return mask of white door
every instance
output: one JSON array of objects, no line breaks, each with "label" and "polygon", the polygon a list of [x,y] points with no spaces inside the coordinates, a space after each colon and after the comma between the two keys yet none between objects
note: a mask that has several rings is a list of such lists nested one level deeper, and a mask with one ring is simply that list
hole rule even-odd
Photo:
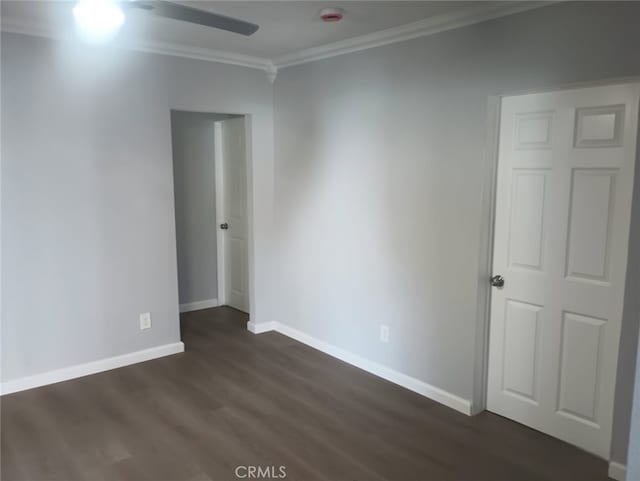
[{"label": "white door", "polygon": [[615,384],[626,269],[635,154],[640,84],[625,84],[510,97],[502,101],[496,205],[493,273],[504,277],[504,287],[492,287],[488,397],[488,409],[578,446],[605,458],[609,457]]},{"label": "white door", "polygon": [[219,268],[219,302],[224,304],[249,313],[247,229],[247,190],[245,124],[244,118],[236,118],[216,123],[216,164],[218,215],[219,240],[218,257],[221,261]]}]

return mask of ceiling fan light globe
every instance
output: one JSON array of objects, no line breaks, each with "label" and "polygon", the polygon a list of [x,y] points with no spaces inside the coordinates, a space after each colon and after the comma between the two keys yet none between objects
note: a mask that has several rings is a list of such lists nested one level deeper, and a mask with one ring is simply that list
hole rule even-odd
[{"label": "ceiling fan light globe", "polygon": [[115,35],[125,22],[125,16],[119,4],[112,0],[79,0],[74,7],[72,12],[74,17],[77,33],[85,40],[91,43],[101,43],[109,40]]}]

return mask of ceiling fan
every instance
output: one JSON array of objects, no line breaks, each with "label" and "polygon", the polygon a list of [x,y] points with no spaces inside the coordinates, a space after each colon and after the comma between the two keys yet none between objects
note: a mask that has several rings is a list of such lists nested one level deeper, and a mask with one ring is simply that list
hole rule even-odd
[{"label": "ceiling fan", "polygon": [[242,20],[218,14],[163,0],[154,0],[150,1],[138,0],[130,0],[122,3],[123,8],[135,8],[145,10],[155,15],[228,31],[246,36],[250,36],[258,30],[259,26],[255,24]]},{"label": "ceiling fan", "polygon": [[258,25],[242,20],[176,3],[163,0],[79,0],[72,10],[78,26],[87,32],[94,34],[99,34],[103,37],[116,31],[125,21],[125,11],[133,9],[143,10],[158,16],[201,25],[247,36],[251,35],[259,29]]}]

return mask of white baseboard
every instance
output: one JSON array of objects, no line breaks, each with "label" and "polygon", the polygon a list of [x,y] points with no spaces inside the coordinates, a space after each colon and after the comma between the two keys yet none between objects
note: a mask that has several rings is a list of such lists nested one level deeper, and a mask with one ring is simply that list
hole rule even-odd
[{"label": "white baseboard", "polygon": [[276,330],[276,322],[270,322],[256,323],[250,320],[247,324],[247,330],[255,334],[258,334],[270,331]]},{"label": "white baseboard", "polygon": [[181,342],[176,342],[105,359],[55,370],[4,382],[0,385],[0,393],[4,395],[89,375],[129,365],[179,353],[184,351],[184,344]]},{"label": "white baseboard", "polygon": [[320,340],[298,330],[277,322],[268,322],[252,325],[249,321],[247,329],[257,334],[273,330],[343,361],[405,388],[438,402],[467,415],[472,415],[472,402],[458,396],[392,369],[349,352],[343,349]]},{"label": "white baseboard", "polygon": [[210,308],[219,306],[218,299],[206,299],[208,300],[197,301],[188,303],[180,304],[179,309],[179,313],[189,312],[198,310]]},{"label": "white baseboard", "polygon": [[613,461],[609,462],[608,476],[613,479],[617,481],[626,481],[626,475],[627,469],[626,465]]}]

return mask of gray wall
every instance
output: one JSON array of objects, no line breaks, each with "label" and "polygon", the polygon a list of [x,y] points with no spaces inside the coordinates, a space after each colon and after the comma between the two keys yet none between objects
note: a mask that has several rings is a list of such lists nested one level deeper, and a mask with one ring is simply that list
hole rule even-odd
[{"label": "gray wall", "polygon": [[179,300],[180,304],[217,299],[218,294],[217,277],[217,235],[216,214],[214,121],[233,117],[229,115],[211,115],[196,113],[173,111],[171,117],[175,211]]},{"label": "gray wall", "polygon": [[[258,70],[166,56],[78,45],[19,35],[2,34],[2,289],[2,381],[179,341],[178,304],[170,116],[170,109],[251,114],[253,167],[252,213],[255,225],[251,255],[255,261],[254,278],[257,285],[252,315],[270,320],[268,245],[271,227],[273,150],[272,86]],[[151,311],[154,323],[151,330],[139,331],[138,314]]]},{"label": "gray wall", "polygon": [[[474,394],[475,345],[480,288],[482,227],[488,221],[482,214],[488,96],[571,83],[640,75],[640,3],[577,3],[569,2],[430,36],[280,70],[275,86],[276,173],[275,178],[276,245],[279,249],[279,280],[277,320],[342,348],[395,369],[469,400]],[[621,388],[618,394],[613,459],[625,461],[630,402],[628,389]],[[625,332],[629,337],[621,352],[621,373],[632,373],[638,317],[637,307],[625,309]],[[390,325],[390,344],[378,342],[379,324]],[[638,292],[638,278],[628,286]]]}]

